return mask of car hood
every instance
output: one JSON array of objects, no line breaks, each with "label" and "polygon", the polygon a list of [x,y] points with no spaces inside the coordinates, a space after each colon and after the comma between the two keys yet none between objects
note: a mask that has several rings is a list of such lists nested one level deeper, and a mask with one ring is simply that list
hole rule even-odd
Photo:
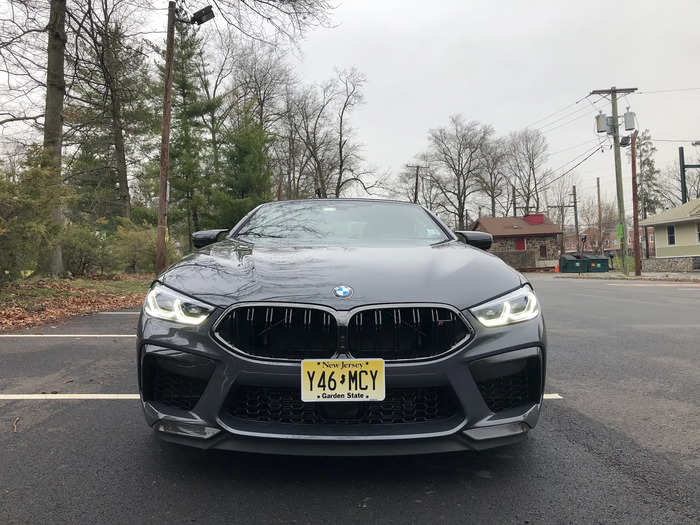
[{"label": "car hood", "polygon": [[[221,308],[241,301],[274,301],[318,304],[341,310],[367,304],[414,302],[445,303],[461,309],[477,304],[521,286],[525,281],[521,275],[498,258],[479,249],[454,241],[432,246],[348,247],[289,247],[254,245],[233,240],[225,240],[188,255],[165,271],[159,278],[160,283]],[[333,289],[340,285],[350,286],[353,290],[351,297],[341,298],[334,296]]]}]

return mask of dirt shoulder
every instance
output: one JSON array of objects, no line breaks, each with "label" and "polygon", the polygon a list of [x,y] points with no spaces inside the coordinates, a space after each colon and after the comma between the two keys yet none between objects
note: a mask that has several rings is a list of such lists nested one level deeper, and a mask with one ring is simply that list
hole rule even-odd
[{"label": "dirt shoulder", "polygon": [[102,311],[107,311],[140,306],[154,277],[146,275],[137,275],[98,279],[31,279],[15,282],[0,288],[0,332],[53,322],[83,314]]}]

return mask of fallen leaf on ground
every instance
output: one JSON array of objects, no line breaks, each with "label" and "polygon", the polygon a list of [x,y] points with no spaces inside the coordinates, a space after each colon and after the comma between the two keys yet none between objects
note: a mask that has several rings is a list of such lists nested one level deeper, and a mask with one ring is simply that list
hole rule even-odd
[{"label": "fallen leaf on ground", "polygon": [[55,327],[55,322],[71,317],[103,311],[119,310],[141,306],[145,297],[145,293],[131,293],[127,294],[107,293],[103,291],[86,288],[79,288],[71,286],[70,282],[56,281],[43,281],[31,285],[37,288],[49,288],[55,291],[60,291],[61,295],[52,296],[37,304],[33,304],[30,309],[15,305],[0,307],[0,332],[12,330],[42,324],[51,324]]}]

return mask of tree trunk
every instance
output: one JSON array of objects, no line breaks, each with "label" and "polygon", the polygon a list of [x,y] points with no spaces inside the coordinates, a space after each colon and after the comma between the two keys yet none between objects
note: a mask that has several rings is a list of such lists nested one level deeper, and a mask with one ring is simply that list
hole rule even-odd
[{"label": "tree trunk", "polygon": [[492,193],[491,198],[491,215],[492,217],[496,217],[496,202],[495,193]]},{"label": "tree trunk", "polygon": [[[65,90],[64,65],[64,56],[66,41],[65,26],[66,0],[51,0],[49,20],[47,27],[48,36],[47,55],[47,73],[43,146],[48,156],[48,162],[59,180],[61,176],[61,167],[63,128],[63,110]],[[45,267],[51,275],[59,275],[63,273],[64,269],[61,244],[57,243],[48,257]],[[53,221],[61,228],[64,223],[64,216],[60,200],[52,212]]]},{"label": "tree trunk", "polygon": [[212,147],[213,167],[214,167],[215,183],[218,183],[219,179],[220,163],[220,157],[218,137],[217,128],[218,125],[215,113],[213,111],[210,115],[210,120],[211,124],[210,133]]},{"label": "tree trunk", "polygon": [[110,35],[105,34],[107,47],[106,54],[107,64],[107,69],[105,77],[108,83],[108,87],[110,91],[111,105],[111,115],[113,138],[114,143],[119,187],[119,197],[124,217],[130,218],[130,198],[128,182],[124,135],[123,127],[121,119],[121,100],[118,83],[118,73],[115,58],[109,41]]}]

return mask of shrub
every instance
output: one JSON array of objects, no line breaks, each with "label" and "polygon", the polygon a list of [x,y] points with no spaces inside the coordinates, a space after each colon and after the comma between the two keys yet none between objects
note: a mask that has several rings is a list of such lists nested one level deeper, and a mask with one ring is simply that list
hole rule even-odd
[{"label": "shrub", "polygon": [[55,171],[42,165],[41,153],[37,150],[31,152],[19,170],[0,170],[0,282],[15,279],[32,272],[38,268],[41,254],[53,247],[60,233],[60,227],[53,221],[52,212],[58,203],[64,202],[69,190],[61,182]]},{"label": "shrub", "polygon": [[[122,220],[115,233],[109,240],[114,259],[120,270],[132,273],[150,273],[155,272],[156,240],[157,228],[149,226],[139,226],[128,220]],[[178,257],[177,249],[170,240],[166,245],[168,263],[174,262]]]},{"label": "shrub", "polygon": [[85,276],[97,273],[101,274],[112,269],[113,262],[108,251],[104,233],[97,231],[88,225],[70,224],[64,228],[61,238],[64,265],[66,270],[74,276]]}]

